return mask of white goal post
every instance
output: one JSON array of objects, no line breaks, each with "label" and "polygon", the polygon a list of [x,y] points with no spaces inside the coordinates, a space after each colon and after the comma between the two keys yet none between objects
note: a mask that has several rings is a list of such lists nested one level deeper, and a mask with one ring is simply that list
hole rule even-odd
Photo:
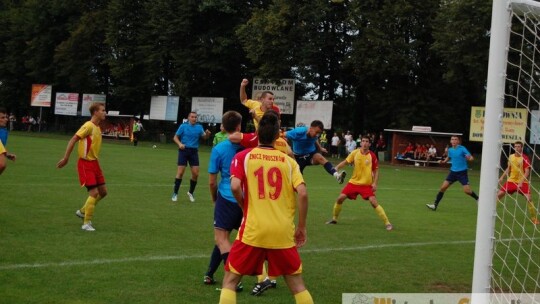
[{"label": "white goal post", "polygon": [[[540,225],[534,225],[530,220],[528,205],[537,205],[534,214],[537,214],[540,189],[539,182],[540,173],[532,169],[529,178],[533,204],[529,204],[518,194],[508,195],[498,200],[497,193],[500,187],[499,178],[505,168],[500,165],[510,155],[503,148],[501,135],[503,108],[508,106],[528,110],[528,116],[532,116],[532,111],[540,109],[540,2],[529,0],[493,0],[488,72],[480,182],[472,290],[472,304],[499,303],[511,303],[508,298],[499,299],[499,294],[508,294],[515,295],[527,303],[533,303],[540,293]],[[540,157],[536,152],[536,143],[527,142],[523,139],[525,149],[534,153],[530,158],[533,167],[535,161],[540,163]],[[527,134],[533,134],[531,126],[527,125]]]}]

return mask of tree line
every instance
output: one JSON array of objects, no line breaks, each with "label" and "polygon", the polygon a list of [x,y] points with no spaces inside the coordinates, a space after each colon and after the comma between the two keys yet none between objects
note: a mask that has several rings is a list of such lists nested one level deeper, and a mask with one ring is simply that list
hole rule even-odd
[{"label": "tree line", "polygon": [[225,97],[225,109],[239,109],[238,91],[241,78],[261,77],[270,80],[293,78],[297,80],[296,91],[297,99],[305,97],[316,100],[334,100],[333,126],[337,128],[361,131],[388,128],[409,128],[413,125],[431,125],[435,131],[467,132],[471,105],[484,105],[491,16],[491,2],[482,0],[346,0],[339,2],[328,0],[76,0],[69,1],[57,0],[0,0],[0,104],[20,117],[30,112],[30,88],[33,83],[51,84],[57,92],[106,93],[108,109],[136,115],[148,113],[151,95],[178,95],[182,101],[189,101],[194,96]]}]

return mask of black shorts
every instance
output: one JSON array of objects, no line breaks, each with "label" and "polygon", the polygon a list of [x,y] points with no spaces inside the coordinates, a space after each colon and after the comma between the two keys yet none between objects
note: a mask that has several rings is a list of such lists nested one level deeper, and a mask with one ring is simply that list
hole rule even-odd
[{"label": "black shorts", "polygon": [[304,168],[307,166],[312,165],[312,159],[314,155],[315,154],[319,152],[313,152],[308,154],[300,155],[295,154],[294,157],[300,168],[300,171],[303,173]]},{"label": "black shorts", "polygon": [[450,171],[447,177],[446,176],[446,181],[447,181],[451,184],[452,184],[456,181],[459,181],[463,186],[468,185],[469,185],[468,175],[467,170],[462,170],[464,171]]},{"label": "black shorts", "polygon": [[180,166],[187,166],[188,162],[191,167],[195,166],[199,166],[198,148],[186,148],[182,150],[180,148],[178,151],[178,156],[177,165]]},{"label": "black shorts", "polygon": [[232,202],[225,199],[218,192],[214,210],[214,228],[217,228],[231,232],[234,229],[238,230],[242,221],[243,215],[243,211],[236,202]]}]

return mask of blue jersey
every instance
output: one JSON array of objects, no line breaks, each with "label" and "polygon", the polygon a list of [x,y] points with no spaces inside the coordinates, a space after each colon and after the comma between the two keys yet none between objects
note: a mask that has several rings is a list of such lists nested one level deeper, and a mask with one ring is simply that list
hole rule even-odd
[{"label": "blue jersey", "polygon": [[0,128],[0,141],[4,144],[2,145],[7,146],[8,132],[7,128]]},{"label": "blue jersey", "polygon": [[467,158],[466,157],[471,155],[469,151],[463,146],[459,145],[458,144],[455,148],[453,147],[449,147],[448,150],[448,156],[452,162],[450,170],[455,172],[467,170],[468,168],[467,162]]},{"label": "blue jersey", "polygon": [[308,137],[307,134],[308,127],[298,127],[286,133],[286,137],[291,140],[293,144],[292,147],[293,153],[297,155],[303,155],[312,153],[316,151],[316,146],[315,144],[319,137]]},{"label": "blue jersey", "polygon": [[235,155],[242,147],[238,144],[233,144],[227,139],[213,147],[210,158],[209,165],[208,173],[212,174],[216,174],[221,172],[221,177],[220,181],[218,185],[218,191],[222,197],[231,202],[236,202],[231,190],[230,177],[230,167],[232,160]]},{"label": "blue jersey", "polygon": [[204,131],[202,125],[197,123],[193,125],[189,123],[181,124],[176,133],[182,143],[188,148],[199,148],[199,138],[204,135]]}]

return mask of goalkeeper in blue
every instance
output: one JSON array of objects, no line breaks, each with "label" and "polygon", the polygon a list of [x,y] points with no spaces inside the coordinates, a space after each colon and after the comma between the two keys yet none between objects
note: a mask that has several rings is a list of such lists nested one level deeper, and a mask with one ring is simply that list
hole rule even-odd
[{"label": "goalkeeper in blue", "polygon": [[469,184],[468,173],[468,168],[467,161],[472,162],[474,159],[470,152],[464,146],[460,145],[460,138],[457,136],[451,136],[451,147],[449,147],[447,157],[439,162],[442,163],[446,163],[451,161],[451,166],[449,174],[443,182],[433,204],[426,204],[427,208],[436,211],[440,202],[443,197],[445,192],[454,182],[459,181],[463,187],[463,191],[477,201],[478,201],[478,196],[471,188]]}]

